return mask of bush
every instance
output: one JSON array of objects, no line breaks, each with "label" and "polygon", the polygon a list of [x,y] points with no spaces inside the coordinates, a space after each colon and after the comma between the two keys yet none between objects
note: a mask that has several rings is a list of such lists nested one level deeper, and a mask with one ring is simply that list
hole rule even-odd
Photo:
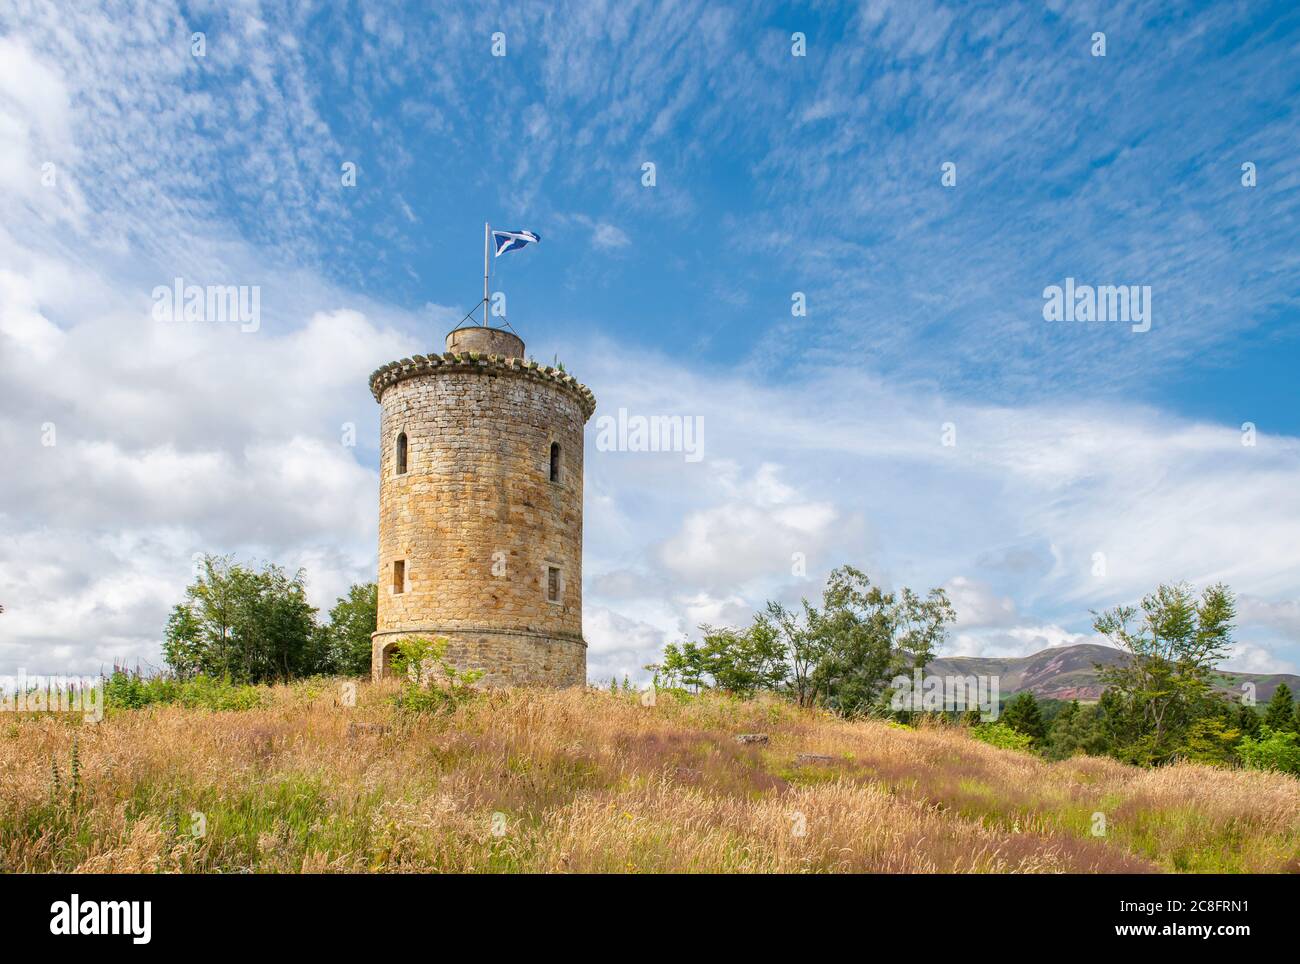
[{"label": "bush", "polygon": [[1296,733],[1276,731],[1266,725],[1261,727],[1259,739],[1246,737],[1237,744],[1237,753],[1248,768],[1254,769],[1278,771],[1300,776],[1300,737]]},{"label": "bush", "polygon": [[1001,722],[976,725],[970,728],[971,734],[977,739],[996,747],[1028,752],[1032,750],[1033,738],[1026,734],[1020,733]]},{"label": "bush", "polygon": [[473,698],[476,692],[474,687],[484,674],[478,670],[459,671],[446,660],[447,639],[443,638],[430,639],[412,638],[401,641],[393,656],[393,667],[404,685],[393,701],[399,710],[421,714],[453,710]]},{"label": "bush", "polygon": [[1210,765],[1230,765],[1237,756],[1236,748],[1242,736],[1241,731],[1232,724],[1235,714],[1225,710],[1225,718],[1209,716],[1193,721],[1189,726],[1180,751],[1180,757],[1189,761]]},{"label": "bush", "polygon": [[105,682],[105,706],[125,709],[135,709],[149,706],[178,704],[189,709],[230,710],[244,710],[256,708],[262,701],[262,694],[256,686],[233,684],[230,680],[199,676],[183,682],[166,676],[144,677],[117,670]]}]

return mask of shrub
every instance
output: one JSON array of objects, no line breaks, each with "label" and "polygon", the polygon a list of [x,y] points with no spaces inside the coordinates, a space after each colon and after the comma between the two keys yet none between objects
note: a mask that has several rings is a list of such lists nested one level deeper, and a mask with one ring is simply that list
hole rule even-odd
[{"label": "shrub", "polygon": [[1179,755],[1184,759],[1208,765],[1228,765],[1234,762],[1237,746],[1242,736],[1241,731],[1232,724],[1232,714],[1227,719],[1211,716],[1203,717],[1190,724]]},{"label": "shrub", "polygon": [[1034,741],[1031,736],[1018,732],[1001,722],[976,725],[970,728],[970,732],[976,738],[995,747],[1030,752]]},{"label": "shrub", "polygon": [[482,672],[477,670],[460,671],[446,660],[447,639],[443,638],[430,639],[412,638],[401,641],[394,655],[392,665],[403,682],[402,688],[395,698],[395,704],[400,710],[416,713],[431,713],[454,709],[470,700],[475,694],[475,685],[482,677]]},{"label": "shrub", "polygon": [[256,686],[235,684],[226,679],[198,676],[191,680],[181,681],[166,676],[144,677],[117,670],[105,682],[105,706],[126,709],[136,709],[154,705],[178,704],[189,709],[230,710],[246,710],[258,707],[262,701],[262,694]]},{"label": "shrub", "polygon": [[1300,776],[1300,737],[1296,733],[1276,731],[1265,725],[1261,727],[1259,739],[1246,737],[1237,744],[1237,753],[1248,768],[1254,769],[1278,771]]}]

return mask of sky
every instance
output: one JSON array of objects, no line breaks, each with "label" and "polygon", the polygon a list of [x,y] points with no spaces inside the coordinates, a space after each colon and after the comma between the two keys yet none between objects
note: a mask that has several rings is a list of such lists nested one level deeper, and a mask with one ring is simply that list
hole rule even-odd
[{"label": "sky", "polygon": [[[303,568],[320,609],[376,571],[379,413],[366,379],[382,363],[433,350],[482,295],[482,224],[537,231],[543,241],[493,266],[506,317],[539,361],[561,360],[598,398],[585,449],[584,614],[590,680],[630,676],[703,623],[743,625],[766,600],[816,599],[831,568],[851,562],[888,589],[945,587],[958,611],[943,654],[1006,656],[1094,640],[1091,611],[1135,603],[1162,582],[1229,583],[1240,609],[1230,668],[1260,672],[1300,671],[1300,9],[1285,3],[833,3],[612,2],[415,5],[250,2],[55,4],[14,1],[0,6],[0,454],[0,672],[95,673],[117,661],[158,667],[164,620],[190,580],[196,552]],[[602,450],[595,420],[621,411],[683,417],[703,426],[699,453]],[[258,323],[157,318],[155,290],[174,282],[257,288]],[[1047,320],[1045,290],[1075,285],[1131,285],[1147,299],[1150,322]]]}]

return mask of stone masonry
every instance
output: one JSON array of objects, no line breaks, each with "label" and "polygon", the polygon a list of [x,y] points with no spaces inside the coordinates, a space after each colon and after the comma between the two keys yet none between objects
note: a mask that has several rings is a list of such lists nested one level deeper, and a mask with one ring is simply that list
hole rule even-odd
[{"label": "stone masonry", "polygon": [[[378,369],[370,378],[371,392],[381,405],[378,621],[372,649],[372,673],[376,679],[390,672],[393,649],[404,636],[446,637],[450,662],[461,669],[482,669],[487,685],[584,685],[587,653],[581,626],[583,430],[596,405],[591,391],[563,372],[525,360],[523,340],[505,330],[473,326],[449,333],[446,354],[407,358]],[[405,471],[399,471],[404,447]]]}]

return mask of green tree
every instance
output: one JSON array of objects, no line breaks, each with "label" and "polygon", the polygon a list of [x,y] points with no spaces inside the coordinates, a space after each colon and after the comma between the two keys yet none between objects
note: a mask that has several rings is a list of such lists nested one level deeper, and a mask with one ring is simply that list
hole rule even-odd
[{"label": "green tree", "polygon": [[849,565],[832,570],[819,608],[802,599],[801,615],[777,602],[768,602],[765,614],[789,655],[791,667],[791,689],[801,706],[822,704],[843,715],[855,715],[885,708],[891,680],[928,664],[945,637],[947,625],[955,620],[955,612],[942,589],[932,589],[924,599],[905,586],[897,595],[872,584],[865,573]]},{"label": "green tree", "polygon": [[329,613],[329,623],[321,629],[324,639],[326,671],[346,675],[366,675],[371,670],[372,636],[377,626],[377,584],[371,582],[351,585],[346,596],[339,597]]},{"label": "green tree", "polygon": [[186,591],[187,600],[173,608],[165,632],[164,657],[169,667],[182,679],[199,674],[226,678],[238,683],[257,683],[288,679],[320,671],[324,662],[315,621],[316,610],[307,603],[304,573],[300,571],[291,577],[280,567],[268,564],[259,572],[233,563],[226,557],[207,556],[198,578]]},{"label": "green tree", "polygon": [[812,607],[805,598],[801,603],[803,617],[781,603],[772,601],[767,602],[764,615],[777,633],[790,661],[790,689],[799,706],[813,706],[818,697],[817,687],[813,678],[816,667],[823,654],[822,643],[811,636],[807,628]]},{"label": "green tree", "polygon": [[1254,769],[1271,770],[1300,775],[1300,736],[1291,732],[1278,732],[1265,725],[1261,727],[1260,736],[1256,738],[1246,737],[1238,744],[1237,753],[1248,768]]},{"label": "green tree", "polygon": [[1120,756],[1116,748],[1129,745],[1134,739],[1138,728],[1128,703],[1118,690],[1108,687],[1102,693],[1097,706],[1096,728],[1104,746],[1104,753],[1114,756]]},{"label": "green tree", "polygon": [[1104,713],[1100,704],[1082,706],[1076,700],[1064,709],[1048,726],[1048,736],[1043,748],[1044,754],[1051,759],[1065,759],[1078,754],[1099,756],[1105,754],[1107,749],[1107,739]]},{"label": "green tree", "polygon": [[1222,766],[1234,762],[1237,756],[1236,747],[1242,737],[1241,730],[1235,726],[1235,715],[1229,710],[1221,714],[1207,715],[1193,721],[1187,729],[1180,755],[1184,759],[1205,764]]},{"label": "green tree", "polygon": [[292,576],[279,566],[268,564],[260,572],[242,568],[235,571],[236,595],[234,639],[239,665],[234,677],[236,682],[258,683],[287,680],[326,671],[327,667],[315,618],[316,610],[307,603],[305,577],[301,570]]},{"label": "green tree", "polygon": [[785,680],[789,672],[785,649],[775,628],[767,618],[759,616],[749,628],[742,630],[701,625],[702,643],[687,642],[666,646],[660,673],[667,686],[680,685],[696,691],[705,686],[748,697],[760,690],[774,690]]},{"label": "green tree", "polygon": [[1279,682],[1266,708],[1263,721],[1263,725],[1270,727],[1274,732],[1286,732],[1293,731],[1295,727],[1295,708],[1291,691],[1285,682]]},{"label": "green tree", "polygon": [[1237,707],[1234,721],[1237,729],[1245,736],[1258,737],[1262,723],[1260,715],[1254,706],[1241,703]]},{"label": "green tree", "polygon": [[163,655],[168,665],[180,678],[188,678],[200,673],[223,676],[229,675],[229,662],[232,646],[234,611],[233,589],[231,575],[232,565],[228,557],[208,555],[203,558],[203,567],[193,583],[186,590],[186,601],[175,606],[170,614],[164,636]]},{"label": "green tree", "polygon": [[1142,600],[1140,608],[1121,606],[1096,616],[1093,627],[1125,651],[1129,658],[1119,665],[1099,668],[1101,679],[1114,693],[1113,715],[1118,742],[1112,749],[1113,754],[1138,764],[1166,763],[1177,754],[1192,723],[1213,711],[1212,670],[1225,656],[1230,645],[1235,606],[1231,591],[1221,584],[1207,588],[1198,601],[1187,585],[1161,586]]},{"label": "green tree", "polygon": [[681,687],[697,693],[704,684],[705,668],[702,654],[699,646],[692,641],[685,641],[679,644],[666,644],[664,651],[664,657],[659,668],[659,675],[665,688],[674,688]]},{"label": "green tree", "polygon": [[169,615],[164,634],[163,650],[164,660],[179,679],[191,679],[203,670],[208,640],[205,636],[205,628],[193,605],[177,604]]},{"label": "green tree", "polygon": [[700,650],[703,667],[711,679],[714,687],[743,696],[750,696],[758,690],[775,690],[788,674],[784,647],[777,632],[768,619],[761,616],[746,630],[720,629],[705,625],[701,627],[704,636]]},{"label": "green tree", "polygon": [[1062,709],[1047,727],[1047,734],[1043,748],[1046,755],[1053,759],[1062,759],[1072,755],[1074,751],[1073,740],[1068,738],[1081,711],[1079,700],[1073,700]]},{"label": "green tree", "polygon": [[1047,736],[1046,728],[1038,702],[1032,693],[1026,690],[1013,697],[1002,712],[998,721],[1013,730],[1031,738],[1036,743],[1041,742]]}]

